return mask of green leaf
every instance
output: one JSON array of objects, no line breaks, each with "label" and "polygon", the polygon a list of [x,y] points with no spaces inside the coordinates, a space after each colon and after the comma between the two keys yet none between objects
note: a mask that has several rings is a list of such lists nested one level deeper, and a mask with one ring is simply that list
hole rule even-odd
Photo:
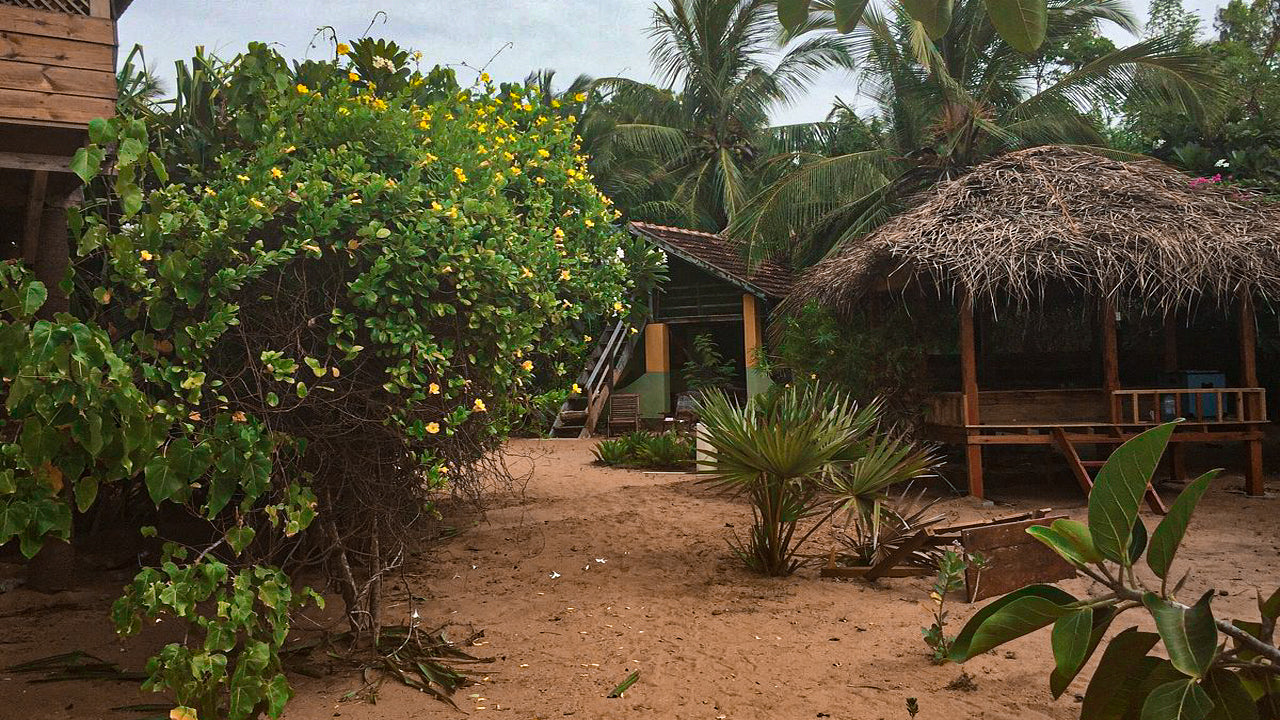
[{"label": "green leaf", "polygon": [[126,138],[118,146],[116,155],[119,165],[132,165],[147,151],[146,147],[137,139],[133,138]]},{"label": "green leaf", "polygon": [[853,31],[861,20],[869,0],[834,0],[833,5],[834,18],[837,30],[841,33],[849,33]]},{"label": "green leaf", "polygon": [[278,672],[267,685],[266,692],[268,703],[268,715],[273,718],[279,717],[288,701],[292,696],[292,691],[284,674]]},{"label": "green leaf", "polygon": [[1133,565],[1140,559],[1147,546],[1148,539],[1148,535],[1146,527],[1140,517],[1135,519],[1134,526],[1132,531],[1128,555],[1129,564]]},{"label": "green leaf", "polygon": [[1027,54],[1034,53],[1044,41],[1047,29],[1047,0],[985,0],[988,17],[1000,36],[1014,49]]},{"label": "green leaf", "polygon": [[98,493],[99,485],[98,477],[90,476],[85,476],[75,483],[75,497],[78,510],[82,513],[86,512],[93,504]]},{"label": "green leaf", "polygon": [[237,556],[252,542],[256,534],[253,528],[245,526],[238,526],[227,530],[226,535],[227,541]]},{"label": "green leaf", "polygon": [[1102,559],[1094,547],[1087,526],[1080,522],[1064,519],[1054,520],[1050,526],[1033,526],[1027,529],[1027,533],[1039,540],[1070,562],[1079,566],[1100,562]]},{"label": "green leaf", "polygon": [[[1051,693],[1055,699],[1063,694],[1095,651],[1117,614],[1113,606],[1102,606],[1093,609],[1092,614],[1091,626],[1084,655],[1075,667],[1065,666],[1057,666],[1051,674],[1050,681]],[[1057,627],[1055,622],[1055,632]]]},{"label": "green leaf", "polygon": [[1151,538],[1147,556],[1147,564],[1159,578],[1166,578],[1177,550],[1184,536],[1192,515],[1199,501],[1208,488],[1210,483],[1218,474],[1220,470],[1211,470],[1198,478],[1187,486],[1169,508],[1168,513],[1155,530]]},{"label": "green leaf", "polygon": [[100,147],[93,146],[79,148],[73,156],[69,168],[85,183],[89,183],[100,171],[102,162],[105,157],[104,151]]},{"label": "green leaf", "polygon": [[1280,588],[1277,588],[1267,600],[1262,600],[1259,594],[1258,604],[1260,615],[1266,619],[1273,619],[1280,618]]},{"label": "green leaf", "polygon": [[90,121],[88,125],[89,138],[90,142],[96,145],[104,145],[114,141],[116,137],[113,125],[107,119],[97,118]]},{"label": "green leaf", "polygon": [[1089,498],[1088,526],[1096,549],[1106,559],[1126,565],[1130,564],[1128,552],[1132,544],[1133,529],[1138,516],[1138,509],[1147,487],[1175,427],[1175,423],[1167,423],[1145,431],[1123,444],[1112,454],[1100,471]]},{"label": "green leaf", "polygon": [[[14,494],[17,490],[13,470],[10,469],[0,470],[0,495]],[[3,540],[0,540],[0,544],[2,544]]]},{"label": "green leaf", "polygon": [[945,35],[950,26],[952,17],[952,0],[902,0],[903,5],[912,18],[920,22],[924,27],[930,39],[937,40]]},{"label": "green leaf", "polygon": [[1147,697],[1142,707],[1141,720],[1204,720],[1212,709],[1213,703],[1209,696],[1193,679],[1171,681],[1156,687]]},{"label": "green leaf", "polygon": [[957,636],[952,646],[951,659],[956,662],[963,662],[999,645],[1046,626],[1072,611],[1062,606],[1076,601],[1075,597],[1056,587],[1048,585],[1031,585],[1008,594],[992,602],[973,616]]},{"label": "green leaf", "polygon": [[1194,678],[1201,678],[1210,666],[1216,654],[1217,632],[1210,604],[1215,591],[1209,590],[1192,607],[1183,607],[1161,598],[1153,593],[1144,593],[1143,602],[1152,615],[1171,662],[1180,672]]},{"label": "green leaf", "polygon": [[185,491],[187,485],[174,470],[172,464],[165,456],[157,454],[148,461],[144,469],[144,480],[153,503],[157,505],[164,501],[178,496]]},{"label": "green leaf", "polygon": [[1254,700],[1236,673],[1222,668],[1215,668],[1210,671],[1201,682],[1201,686],[1206,692],[1213,703],[1214,708],[1208,716],[1209,720],[1259,720],[1259,713]]},{"label": "green leaf", "polygon": [[808,19],[810,0],[778,0],[778,18],[783,27],[789,30],[793,30]]},{"label": "green leaf", "polygon": [[1119,720],[1124,717],[1131,703],[1132,696],[1150,668],[1142,668],[1147,654],[1160,639],[1156,633],[1141,632],[1135,626],[1118,634],[1111,640],[1103,654],[1088,686],[1081,710],[1081,720]]},{"label": "green leaf", "polygon": [[1055,662],[1055,669],[1051,677],[1051,689],[1055,698],[1061,695],[1062,691],[1054,687],[1056,679],[1060,677],[1073,678],[1086,659],[1093,627],[1093,610],[1087,607],[1063,616],[1055,620],[1051,636],[1051,645]]},{"label": "green leaf", "polygon": [[22,311],[25,316],[30,316],[35,314],[44,304],[47,299],[48,295],[47,289],[43,283],[39,281],[31,281],[27,286],[22,301]]}]

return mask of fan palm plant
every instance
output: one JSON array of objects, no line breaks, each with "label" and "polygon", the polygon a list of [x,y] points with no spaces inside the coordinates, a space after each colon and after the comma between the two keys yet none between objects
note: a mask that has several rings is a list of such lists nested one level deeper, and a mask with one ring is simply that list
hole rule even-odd
[{"label": "fan palm plant", "polygon": [[[893,4],[887,16],[869,5],[850,37],[861,76],[860,89],[873,100],[888,132],[858,151],[832,155],[802,150],[777,156],[770,161],[787,168],[783,175],[753,198],[746,211],[737,214],[727,232],[748,245],[752,255],[789,254],[797,264],[810,264],[868,231],[903,207],[912,195],[936,183],[962,175],[968,168],[1008,150],[1048,143],[1103,145],[1105,141],[1093,110],[1139,96],[1152,96],[1191,116],[1202,116],[1220,84],[1212,66],[1202,55],[1185,50],[1175,38],[1155,37],[1103,54],[1044,83],[1044,58],[1016,50],[997,32],[983,0],[955,0],[948,30],[935,40],[903,5]],[[1138,22],[1117,0],[1048,0],[1046,48],[1104,21],[1134,32]],[[835,15],[817,1],[807,24],[796,27],[798,33],[830,32],[836,28]]]},{"label": "fan palm plant", "polygon": [[792,100],[824,70],[850,66],[849,40],[832,34],[816,34],[798,40],[779,51],[780,36],[772,0],[671,0],[669,6],[654,6],[651,56],[664,88],[620,78],[600,78],[591,87],[609,99],[602,107],[614,117],[608,142],[592,149],[607,156],[614,172],[596,172],[606,186],[613,184],[635,198],[636,215],[717,231],[738,214],[757,190],[758,164],[775,137],[789,133],[787,129],[769,127],[770,110]]},{"label": "fan palm plant", "polygon": [[[810,384],[754,397],[741,405],[720,391],[711,391],[698,401],[698,410],[709,445],[712,468],[705,483],[726,493],[746,498],[752,506],[753,525],[747,542],[735,541],[734,550],[750,568],[769,576],[789,575],[803,563],[798,550],[827,519],[839,512],[863,513],[882,499],[885,489],[896,483],[931,474],[937,463],[929,452],[878,436],[879,406],[875,403],[860,406],[844,393]],[[800,535],[802,523],[819,515],[824,515]]]}]

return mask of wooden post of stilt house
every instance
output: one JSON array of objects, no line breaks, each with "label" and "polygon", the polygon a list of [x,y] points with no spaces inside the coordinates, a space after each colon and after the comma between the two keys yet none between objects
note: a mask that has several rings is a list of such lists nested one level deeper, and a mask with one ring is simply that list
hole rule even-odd
[{"label": "wooden post of stilt house", "polygon": [[[1177,324],[1176,311],[1170,308],[1164,316],[1162,330],[1163,338],[1162,371],[1167,377],[1171,377],[1179,368],[1177,340]],[[1169,447],[1169,470],[1172,481],[1181,482],[1187,477],[1185,467],[1185,451],[1183,443],[1171,443]],[[1165,384],[1165,379],[1161,379],[1161,384]]]},{"label": "wooden post of stilt house", "polygon": [[[1256,359],[1257,336],[1252,295],[1247,291],[1241,294],[1239,305],[1239,331],[1241,384],[1247,388],[1255,388],[1259,387]],[[1245,481],[1247,495],[1258,496],[1265,494],[1263,472],[1262,442],[1260,437],[1255,436],[1245,442],[1246,448],[1246,468]],[[1261,400],[1256,393],[1247,393],[1244,397],[1245,407],[1240,409],[1242,419],[1257,421],[1262,418],[1265,410],[1261,405]]]},{"label": "wooden post of stilt house", "polygon": [[982,458],[982,448],[973,438],[979,431],[974,427],[980,424],[980,402],[977,379],[974,307],[972,296],[967,290],[962,290],[959,315],[959,349],[962,381],[963,419],[966,429],[966,469],[969,495],[979,498],[984,498]]},{"label": "wooden post of stilt house", "polygon": [[1116,313],[1114,303],[1110,297],[1105,297],[1100,301],[1099,314],[1103,367],[1103,383],[1111,423],[1120,423],[1119,400],[1115,393],[1120,389],[1118,358],[1118,347]]}]

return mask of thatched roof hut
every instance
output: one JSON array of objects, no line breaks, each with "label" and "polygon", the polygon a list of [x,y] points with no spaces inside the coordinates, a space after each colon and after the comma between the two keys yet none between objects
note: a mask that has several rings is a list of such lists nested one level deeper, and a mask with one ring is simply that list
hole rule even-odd
[{"label": "thatched roof hut", "polygon": [[1151,309],[1183,308],[1208,297],[1229,302],[1244,292],[1280,298],[1280,206],[1215,182],[1198,181],[1156,161],[1121,161],[1076,148],[1046,146],[1011,153],[984,164],[960,178],[928,190],[913,209],[898,216],[839,254],[813,268],[796,286],[791,303],[815,300],[836,308],[853,306],[868,292],[918,281],[933,282],[944,292],[967,291],[974,299],[1032,300],[1050,286],[1064,284],[1096,297],[1132,300]]},{"label": "thatched roof hut", "polygon": [[[1062,454],[1085,493],[1092,487],[1089,464],[1077,448],[1113,445],[1163,421],[1186,418],[1171,437],[1173,474],[1182,477],[1181,449],[1186,443],[1243,442],[1247,493],[1264,493],[1261,441],[1268,421],[1265,389],[1259,386],[1254,298],[1280,299],[1280,205],[1211,180],[1194,179],[1155,161],[1120,161],[1080,149],[1048,146],[1010,153],[922,194],[915,206],[800,277],[786,303],[793,309],[813,299],[838,310],[932,293],[953,297],[958,323],[954,353],[936,355],[923,417],[925,437],[964,447],[970,494],[984,496],[983,449],[1019,445],[1052,447]],[[1086,353],[998,347],[998,308],[1008,304],[1041,310],[1072,308],[1097,314],[1086,332],[1046,324],[1036,331],[1090,344]],[[1116,310],[1136,307],[1162,324],[1161,338],[1129,334],[1126,353],[1140,362],[1122,362],[1120,337],[1133,314]],[[1200,308],[1213,318],[1218,333],[1203,353],[1203,334],[1186,323]],[[1182,340],[1202,343],[1201,348],[1179,357]],[[1157,492],[1147,490],[1152,509],[1164,510]]]}]

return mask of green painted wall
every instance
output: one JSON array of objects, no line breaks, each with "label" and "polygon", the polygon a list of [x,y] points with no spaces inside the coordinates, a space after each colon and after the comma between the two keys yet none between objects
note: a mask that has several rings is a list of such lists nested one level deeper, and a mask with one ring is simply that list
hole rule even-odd
[{"label": "green painted wall", "polygon": [[634,393],[639,395],[639,407],[640,415],[645,418],[661,418],[670,411],[671,377],[670,373],[646,372],[633,382],[624,387],[614,390],[619,393]]},{"label": "green painted wall", "polygon": [[772,385],[772,381],[767,373],[757,368],[749,367],[746,370],[746,379],[748,395],[753,396],[767,391]]}]

